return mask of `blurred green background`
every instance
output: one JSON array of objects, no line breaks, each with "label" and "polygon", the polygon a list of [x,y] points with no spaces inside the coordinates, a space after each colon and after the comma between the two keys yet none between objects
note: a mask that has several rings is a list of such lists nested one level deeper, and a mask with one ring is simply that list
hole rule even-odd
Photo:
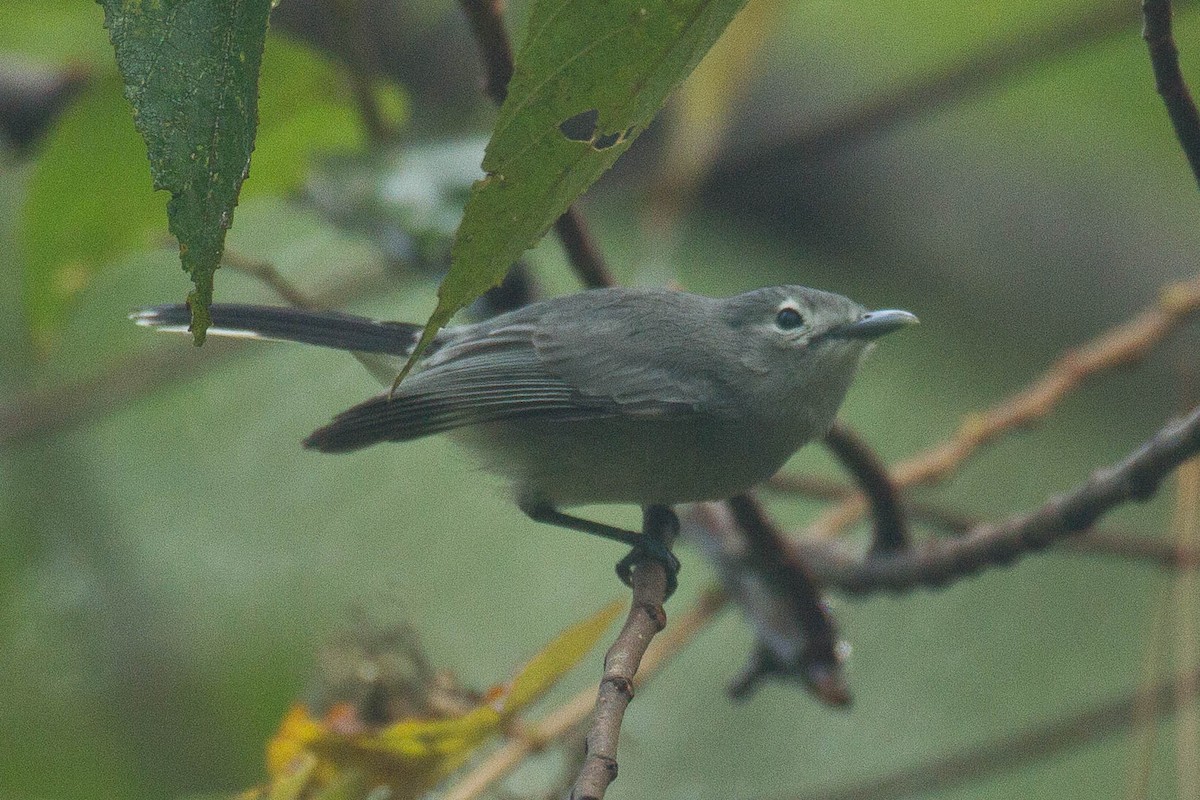
[{"label": "blurred green background", "polygon": [[[336,353],[280,344],[191,346],[187,339],[151,335],[124,319],[133,307],[181,300],[187,291],[124,99],[97,6],[72,0],[8,0],[0,10],[0,78],[14,98],[43,102],[41,134],[11,132],[0,161],[0,573],[0,798],[156,798],[237,790],[262,781],[262,746],[309,678],[314,652],[358,607],[379,620],[411,620],[435,661],[478,688],[499,682],[558,631],[618,594],[612,547],[531,523],[467,460],[440,438],[331,458],[300,450],[305,434],[378,388],[354,360]],[[1196,273],[1200,199],[1156,93],[1132,3],[824,1],[754,6],[751,31],[681,96],[584,203],[599,243],[622,281],[728,294],[771,283],[805,283],[920,315],[921,328],[884,343],[863,370],[841,416],[892,461],[949,435],[959,418],[1024,385],[1059,353],[1150,305],[1161,285]],[[753,644],[749,628],[728,612],[640,695],[627,718],[616,798],[783,798],[880,774],[1116,696],[1142,680],[1152,622],[1175,578],[1148,565],[1052,551],[940,591],[830,602],[853,651],[847,668],[856,703],[848,713],[822,708],[796,686],[770,685],[741,705],[723,695]],[[399,134],[397,146],[371,157],[336,54],[344,42],[322,0],[286,0],[276,14],[264,64],[259,146],[227,246],[241,260],[271,262],[291,283],[364,315],[419,321],[431,311],[446,241],[491,120],[470,35],[453,3],[365,1],[350,40],[384,72],[379,99]],[[1029,508],[1122,456],[1182,406],[1179,370],[1195,369],[1195,331],[1184,331],[1140,366],[1091,382],[1044,425],[991,447],[948,484],[919,496],[995,517]],[[1121,735],[935,795],[939,798],[1124,798],[1138,759],[1130,735]],[[555,241],[547,239],[527,259],[536,284],[550,294],[576,287]],[[260,281],[226,268],[217,275],[217,301],[278,301]],[[1146,536],[1167,536],[1170,494],[1113,519]],[[1147,797],[1176,797],[1170,723],[1163,724]],[[667,610],[679,612],[712,575],[696,551],[684,549],[682,589]],[[1188,72],[1200,59],[1200,14],[1180,3],[1176,34]],[[925,82],[924,107],[852,124],[854,115]],[[506,786],[517,793],[549,782],[555,762],[542,758]],[[771,507],[790,524],[811,518],[821,506],[772,496]],[[825,453],[810,447],[789,468],[838,475]],[[590,684],[599,672],[598,651],[562,691]],[[955,71],[978,78],[967,86],[930,77]],[[527,7],[517,2],[508,14],[517,35]],[[678,192],[679,166],[699,158]],[[1030,49],[1006,65],[994,54]],[[631,509],[597,510],[630,521]]]}]

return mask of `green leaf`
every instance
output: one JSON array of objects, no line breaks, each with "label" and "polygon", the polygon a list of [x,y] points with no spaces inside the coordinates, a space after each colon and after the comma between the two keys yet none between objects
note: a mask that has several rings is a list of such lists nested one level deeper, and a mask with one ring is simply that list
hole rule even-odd
[{"label": "green leaf", "polygon": [[711,46],[746,0],[737,0],[538,0],[531,12],[525,39],[517,56],[513,76],[482,165],[488,175],[474,186],[454,244],[452,265],[439,290],[439,301],[423,335],[423,344],[457,311],[490,287],[499,283],[509,268],[600,175],[612,165],[650,121],[670,93]]},{"label": "green leaf", "polygon": [[[39,149],[29,180],[28,198],[21,208],[18,233],[25,266],[23,298],[35,346],[42,353],[49,351],[77,292],[90,284],[101,269],[122,253],[141,245],[158,247],[154,237],[163,229],[166,200],[145,182],[146,147],[134,127],[108,44],[99,23],[101,8],[72,1],[75,15],[93,27],[107,51],[108,62],[94,69],[92,84],[75,105],[63,114]],[[354,104],[342,89],[343,80],[336,66],[311,48],[277,35],[269,35],[260,75],[259,126],[251,179],[244,185],[242,196],[288,193],[299,188],[307,177],[313,152],[359,149],[366,140]]]},{"label": "green leaf", "polygon": [[209,321],[207,309],[212,300],[213,274],[220,263],[225,237],[250,160],[257,119],[257,86],[271,0],[100,0],[125,85],[125,94],[133,106],[136,127],[146,141],[155,187],[169,190],[168,217],[170,231],[178,238],[182,267],[190,276],[196,289],[188,295],[195,343],[202,344]]}]

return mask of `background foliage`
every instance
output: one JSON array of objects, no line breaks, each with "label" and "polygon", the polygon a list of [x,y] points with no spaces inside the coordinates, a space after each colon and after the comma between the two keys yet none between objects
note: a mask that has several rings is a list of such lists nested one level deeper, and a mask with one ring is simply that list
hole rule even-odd
[{"label": "background foliage", "polygon": [[[0,343],[0,671],[9,701],[0,705],[0,797],[151,797],[235,790],[261,781],[263,746],[308,678],[313,650],[358,607],[383,620],[411,619],[434,657],[472,686],[486,687],[615,593],[611,548],[531,524],[441,439],[329,459],[299,450],[301,437],[376,387],[352,359],[292,346],[204,346],[150,336],[124,320],[131,307],[180,299],[187,288],[122,90],[99,6],[70,0],[10,0],[0,7],[0,64],[26,75],[86,74],[87,82],[35,142],[11,142],[0,155]],[[841,415],[892,460],[945,436],[960,415],[1020,386],[1063,350],[1147,305],[1161,284],[1194,274],[1200,235],[1196,191],[1153,87],[1134,7],[1078,2],[923,3],[753,2],[721,48],[587,200],[597,237],[620,280],[728,294],[768,283],[801,282],[921,315],[920,333],[885,343],[864,371]],[[752,642],[744,622],[728,613],[642,694],[628,717],[619,796],[677,798],[778,797],[864,778],[1115,695],[1140,681],[1169,577],[1149,566],[1051,552],[939,592],[832,603],[853,650],[848,672],[857,703],[848,714],[821,708],[793,686],[772,685],[737,706],[722,695]],[[429,314],[457,215],[495,115],[478,89],[482,71],[456,6],[364,1],[348,32],[333,5],[289,0],[275,14],[263,57],[258,145],[227,247],[242,263],[268,262],[306,291],[367,315],[420,321]],[[1150,363],[1085,388],[1042,428],[1003,441],[931,497],[986,516],[1024,509],[1129,450],[1182,403],[1178,373],[1194,368],[1194,335],[1157,352]],[[1131,738],[1117,736],[941,794],[944,798],[1119,797],[1136,771]],[[350,40],[390,77],[370,88],[395,139],[385,148],[363,122],[339,52]],[[552,240],[527,256],[535,279],[549,293],[575,288]],[[260,281],[228,269],[219,274],[218,299],[277,302]],[[1120,513],[1118,523],[1163,536],[1167,502]],[[1200,49],[1200,16],[1181,5],[1176,33],[1187,67]],[[914,113],[860,114],[928,82],[930,101]],[[1172,795],[1171,747],[1162,744],[1147,796]],[[707,576],[700,554],[686,550],[679,609]],[[557,772],[553,757],[531,764],[514,787],[546,786]],[[1070,32],[1005,64],[996,53],[1055,31]],[[815,447],[797,456],[794,470],[837,472]],[[791,523],[810,517],[816,506],[782,498],[774,507]],[[529,7],[517,2],[508,17],[518,38]],[[971,82],[946,80],[964,63]]]}]

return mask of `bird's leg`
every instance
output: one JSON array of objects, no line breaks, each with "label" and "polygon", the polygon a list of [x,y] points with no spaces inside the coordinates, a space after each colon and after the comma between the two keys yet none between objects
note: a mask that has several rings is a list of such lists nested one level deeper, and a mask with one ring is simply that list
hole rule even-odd
[{"label": "bird's leg", "polygon": [[616,570],[622,581],[629,585],[633,565],[647,559],[657,561],[663,565],[667,575],[667,596],[673,593],[677,585],[677,574],[680,568],[680,562],[670,549],[669,542],[673,541],[678,532],[679,526],[678,518],[667,505],[650,505],[643,508],[643,533],[638,533],[563,513],[547,503],[520,503],[521,509],[533,520],[621,542],[631,547],[631,552],[617,564]]},{"label": "bird's leg", "polygon": [[677,516],[668,505],[648,505],[643,508],[643,531],[633,545],[633,549],[616,566],[617,574],[626,585],[631,585],[632,566],[644,561],[656,561],[662,565],[666,574],[666,591],[665,598],[669,598],[677,587],[677,575],[681,568],[680,561],[671,550],[671,546],[679,531],[679,521]]}]

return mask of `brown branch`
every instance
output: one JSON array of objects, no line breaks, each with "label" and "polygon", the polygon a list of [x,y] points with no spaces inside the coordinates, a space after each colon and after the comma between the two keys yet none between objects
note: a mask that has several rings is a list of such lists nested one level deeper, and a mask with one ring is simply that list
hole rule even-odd
[{"label": "brown branch", "polygon": [[1172,33],[1172,10],[1170,0],[1144,0],[1142,6],[1144,23],[1142,36],[1147,45],[1154,74],[1156,87],[1165,104],[1176,136],[1188,161],[1196,180],[1200,185],[1200,117],[1180,68],[1178,51]]},{"label": "brown branch", "polygon": [[1159,718],[1171,712],[1173,697],[1183,685],[1192,687],[1191,703],[1195,701],[1200,672],[1194,665],[1189,671],[1145,689],[1130,693],[1076,713],[1040,724],[1036,727],[948,753],[920,764],[847,786],[797,795],[794,800],[896,800],[907,797],[930,795],[1041,761],[1129,728],[1136,708],[1143,703]]},{"label": "brown branch", "polygon": [[[1050,414],[1060,401],[1086,380],[1098,374],[1138,362],[1170,333],[1200,311],[1200,277],[1168,286],[1161,293],[1157,304],[1123,325],[1110,330],[1080,348],[1066,352],[1039,378],[1022,391],[984,412],[969,415],[962,420],[957,431],[943,443],[896,465],[890,471],[894,484],[901,489],[936,483],[954,472],[979,449],[1012,431],[1033,424]],[[807,534],[819,538],[833,536],[862,517],[867,508],[865,501],[858,495],[837,505],[812,524]]]},{"label": "brown branch", "polygon": [[[1138,561],[1149,561],[1159,567],[1193,569],[1200,567],[1200,547],[1179,546],[1165,538],[1148,536],[1132,531],[1105,527],[1088,530],[1060,542],[1055,546],[1084,554],[1114,557]],[[797,494],[821,500],[840,500],[855,496],[856,488],[850,484],[817,476],[780,473],[773,477],[767,488],[777,491]],[[962,535],[984,524],[986,519],[945,506],[911,500],[907,500],[903,506],[913,520],[951,534]]]},{"label": "brown branch", "polygon": [[[663,565],[644,560],[634,566],[632,577],[633,604],[625,625],[605,658],[605,672],[597,695],[595,718],[587,737],[587,753],[572,792],[573,800],[601,800],[617,772],[617,742],[625,710],[633,696],[633,681],[646,648],[652,639],[667,624],[662,605],[668,594],[667,576]],[[484,62],[487,94],[498,105],[503,103],[515,68],[512,47],[503,22],[499,0],[460,0]],[[573,205],[556,222],[556,231],[572,266],[587,287],[611,286],[615,284],[581,215]],[[669,510],[670,522],[663,525],[659,534],[669,547],[677,534],[678,521]],[[651,512],[648,508],[644,533],[650,532]]]},{"label": "brown branch", "polygon": [[853,476],[869,505],[873,522],[873,553],[886,553],[905,549],[909,542],[908,528],[898,489],[891,479],[883,462],[864,440],[842,422],[836,421],[823,440],[826,447]]},{"label": "brown branch", "polygon": [[1166,671],[1159,668],[1166,646],[1170,623],[1169,619],[1170,609],[1166,593],[1156,592],[1160,596],[1155,599],[1152,617],[1147,626],[1139,672],[1138,692],[1140,696],[1130,713],[1129,726],[1132,740],[1129,749],[1128,765],[1125,770],[1125,790],[1124,797],[1128,800],[1144,800],[1149,796],[1148,792],[1157,748],[1158,728],[1152,696],[1147,693]]},{"label": "brown branch", "polygon": [[[663,563],[650,559],[643,559],[634,563],[631,582],[633,598],[630,611],[623,628],[605,656],[604,674],[597,695],[592,725],[587,735],[586,757],[571,793],[571,800],[602,800],[608,787],[618,776],[617,749],[620,730],[625,712],[634,695],[634,682],[643,656],[652,639],[666,626],[666,615],[663,607],[668,591],[668,575]],[[678,519],[667,507],[651,506],[646,508],[643,535],[658,537],[669,549],[678,533]]]},{"label": "brown branch", "polygon": [[[514,70],[514,59],[511,44],[501,15],[502,7],[500,0],[460,0],[480,52],[486,74],[485,90],[489,98],[497,105],[502,105],[507,95],[507,87]],[[555,230],[573,268],[586,288],[614,286],[616,282],[606,264],[583,216],[575,206],[571,206],[555,223]]]},{"label": "brown branch", "polygon": [[[511,773],[526,759],[554,742],[568,737],[584,723],[595,707],[596,695],[595,689],[585,689],[536,722],[521,726],[520,732],[457,780],[442,796],[442,800],[476,800],[495,784]],[[634,681],[634,689],[639,689],[714,620],[727,603],[726,595],[718,588],[710,587],[702,591],[694,605],[682,614],[673,618],[672,626],[655,639],[643,658]]]},{"label": "brown branch", "polygon": [[1171,569],[1193,570],[1200,566],[1200,548],[1181,548],[1163,539],[1106,530],[1090,530],[1061,542],[1061,547],[1083,554],[1115,557],[1132,560],[1148,561],[1162,568]]},{"label": "brown branch", "polygon": [[321,309],[321,302],[310,297],[280,273],[271,261],[251,258],[226,248],[222,260],[222,266],[245,274],[257,280],[275,292],[286,302],[294,307],[309,310]]},{"label": "brown branch", "polygon": [[[796,679],[824,703],[843,707],[851,701],[841,668],[840,640],[832,617],[825,606],[809,569],[790,549],[781,530],[772,522],[758,501],[750,495],[740,495],[724,503],[728,518],[721,513],[722,505],[708,503],[698,507],[695,513],[706,517],[719,531],[702,544],[717,567],[727,591],[748,616],[756,631],[757,645],[750,664],[730,688],[735,699],[747,696],[764,677],[773,676]],[[720,552],[712,552],[714,546],[722,547]]]},{"label": "brown branch", "polygon": [[1169,423],[1118,465],[1097,470],[1086,482],[1069,493],[1053,499],[1035,511],[997,524],[983,525],[958,538],[929,540],[904,552],[858,559],[838,542],[803,540],[792,543],[802,559],[806,561],[822,584],[860,595],[885,590],[900,591],[919,586],[942,586],[992,566],[1009,563],[1026,552],[1044,548],[1057,539],[1086,529],[1109,510],[1128,501],[1148,499],[1167,474],[1200,450],[1200,407],[1183,419]]},{"label": "brown branch", "polygon": [[485,94],[499,107],[506,98],[508,85],[514,72],[514,58],[510,40],[502,18],[503,0],[461,0],[460,4],[467,18],[482,59],[486,75]]},{"label": "brown branch", "polygon": [[605,262],[591,234],[585,219],[576,206],[572,206],[555,222],[555,229],[569,260],[583,284],[588,288],[599,288],[617,285],[615,280]]}]

